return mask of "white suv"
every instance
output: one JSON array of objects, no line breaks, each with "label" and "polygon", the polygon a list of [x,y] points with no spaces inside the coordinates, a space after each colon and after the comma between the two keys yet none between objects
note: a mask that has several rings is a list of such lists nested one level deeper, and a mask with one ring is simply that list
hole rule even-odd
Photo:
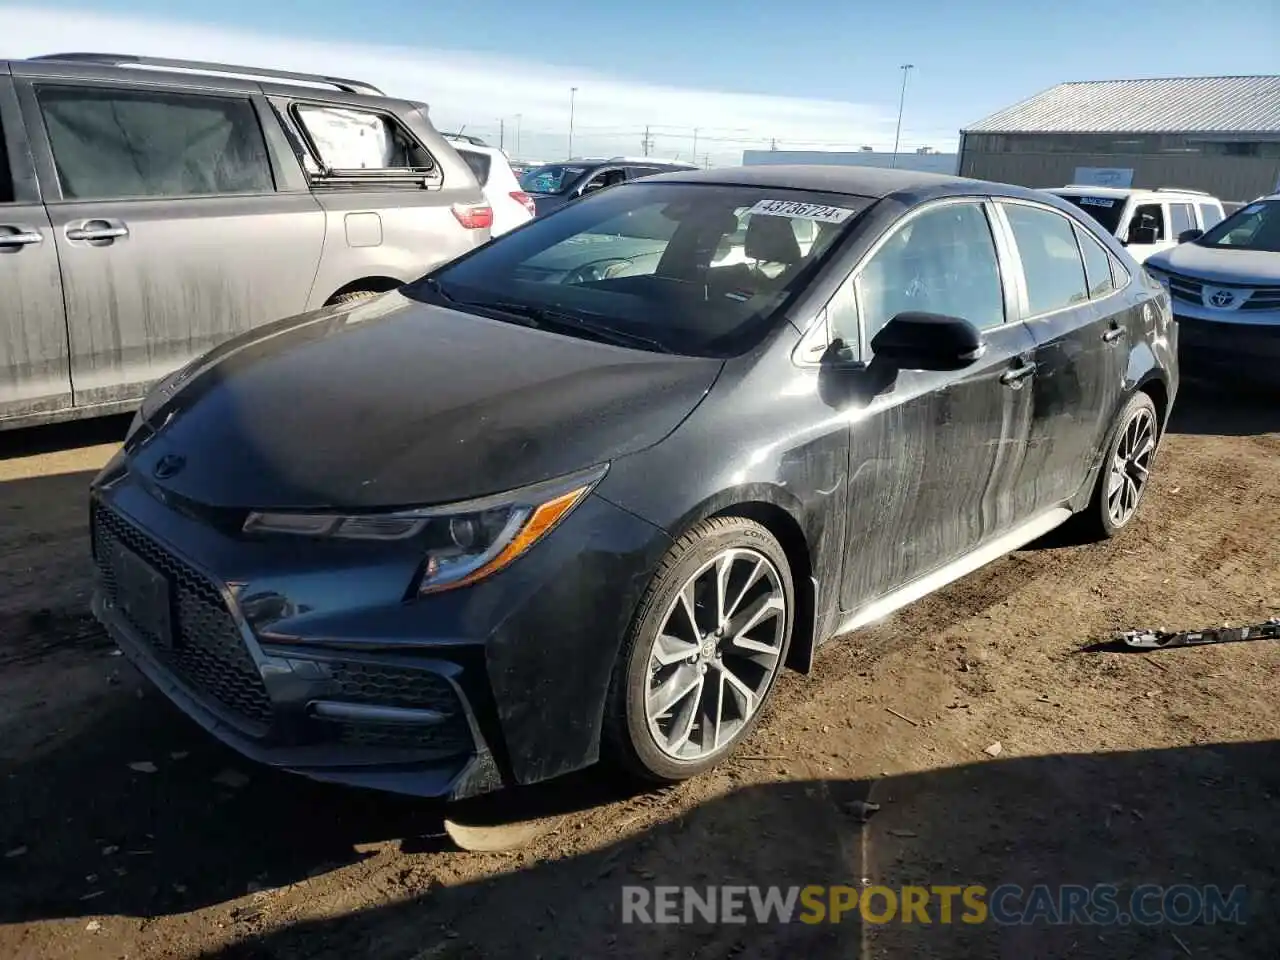
[{"label": "white suv", "polygon": [[535,212],[534,199],[523,191],[510,165],[509,159],[503,151],[465,137],[444,135],[474,173],[493,212],[491,235],[495,237],[533,219]]},{"label": "white suv", "polygon": [[1205,232],[1225,218],[1222,201],[1210,194],[1198,191],[1170,188],[1141,189],[1069,185],[1045,190],[1080,207],[1124,243],[1137,261],[1144,262],[1150,255],[1173,247],[1190,237],[1190,231]]}]

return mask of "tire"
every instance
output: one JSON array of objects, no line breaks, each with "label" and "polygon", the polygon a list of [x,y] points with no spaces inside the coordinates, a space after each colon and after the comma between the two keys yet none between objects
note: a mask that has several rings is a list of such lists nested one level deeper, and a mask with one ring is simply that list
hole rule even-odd
[{"label": "tire", "polygon": [[[1077,518],[1079,531],[1082,537],[1092,540],[1104,540],[1113,537],[1131,524],[1149,485],[1151,470],[1160,438],[1160,426],[1154,402],[1147,393],[1139,391],[1132,395],[1121,410],[1108,437],[1103,461],[1089,505]],[[1112,485],[1117,457],[1132,440],[1133,430],[1143,431],[1149,425],[1151,447],[1145,458],[1146,474],[1136,492],[1136,497],[1132,496],[1132,483],[1137,471],[1128,470],[1130,488],[1121,495],[1132,499],[1131,507],[1125,515],[1117,517],[1113,511]]]},{"label": "tire", "polygon": [[[785,553],[776,539],[762,524],[737,516],[704,520],[675,542],[662,561],[640,603],[616,663],[605,708],[602,760],[631,777],[647,783],[675,783],[703,773],[728,756],[754,729],[786,661],[794,620],[794,585]],[[691,683],[697,686],[686,696],[675,700],[664,721],[656,695],[661,690],[672,693]],[[717,617],[714,586],[727,580],[724,605],[732,614],[714,633]],[[697,643],[681,594],[690,583],[701,642]],[[662,666],[653,662],[660,635],[665,632],[663,659],[680,658]],[[752,626],[750,610],[760,614]],[[706,714],[721,717],[713,723]]]}]

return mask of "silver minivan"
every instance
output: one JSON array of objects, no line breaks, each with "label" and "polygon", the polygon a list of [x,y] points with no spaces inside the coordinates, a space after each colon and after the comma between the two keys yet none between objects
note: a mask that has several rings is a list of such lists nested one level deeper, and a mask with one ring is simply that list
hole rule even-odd
[{"label": "silver minivan", "polygon": [[470,168],[432,126],[425,104],[386,97],[368,84],[338,78],[191,61],[95,54],[61,54],[0,63],[0,428],[129,411],[155,382],[215,345],[266,322],[395,288],[489,240],[492,213]]}]

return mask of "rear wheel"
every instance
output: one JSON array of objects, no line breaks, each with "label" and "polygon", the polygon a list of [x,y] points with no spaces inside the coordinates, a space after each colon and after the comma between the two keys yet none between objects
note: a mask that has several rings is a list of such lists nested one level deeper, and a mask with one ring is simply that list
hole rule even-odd
[{"label": "rear wheel", "polygon": [[785,553],[770,532],[757,522],[729,516],[704,521],[679,540],[664,559],[639,608],[613,674],[605,721],[605,758],[644,780],[675,783],[713,767],[752,731],[785,661],[793,622],[794,589]]},{"label": "rear wheel", "polygon": [[1113,537],[1131,523],[1148,486],[1159,436],[1159,427],[1156,408],[1150,396],[1143,392],[1136,392],[1122,409],[1105,451],[1103,463],[1090,504],[1080,518],[1084,531],[1095,540]]}]

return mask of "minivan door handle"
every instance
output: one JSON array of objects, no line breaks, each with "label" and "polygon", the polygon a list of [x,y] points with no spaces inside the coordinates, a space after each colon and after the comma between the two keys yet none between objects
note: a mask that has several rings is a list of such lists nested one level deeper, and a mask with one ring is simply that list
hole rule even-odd
[{"label": "minivan door handle", "polygon": [[1102,334],[1102,340],[1107,343],[1114,342],[1123,336],[1125,332],[1125,328],[1113,322],[1109,329]]},{"label": "minivan door handle", "polygon": [[41,243],[43,238],[41,233],[29,227],[17,225],[0,224],[0,248],[7,247],[19,247]]},{"label": "minivan door handle", "polygon": [[1021,366],[1006,371],[999,378],[1001,383],[1005,385],[1013,385],[1017,384],[1035,372],[1037,365],[1033,362],[1028,362]]},{"label": "minivan door handle", "polygon": [[124,223],[116,220],[94,219],[81,222],[76,226],[68,225],[65,232],[68,239],[75,241],[110,241],[129,236],[129,230]]}]

